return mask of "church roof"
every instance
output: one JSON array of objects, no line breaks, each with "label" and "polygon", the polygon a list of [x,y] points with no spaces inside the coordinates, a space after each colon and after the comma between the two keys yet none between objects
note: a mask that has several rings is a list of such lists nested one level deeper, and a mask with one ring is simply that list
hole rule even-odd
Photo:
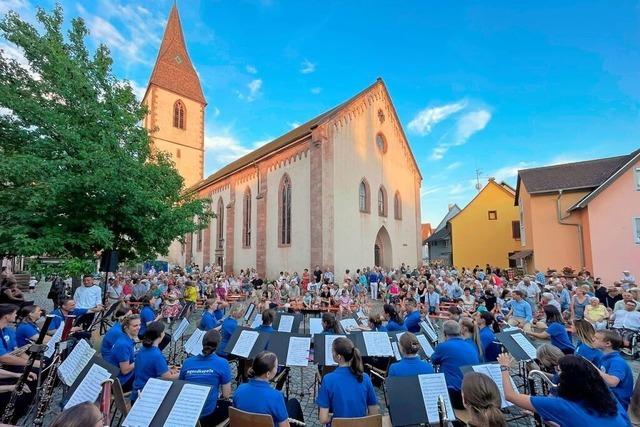
[{"label": "church roof", "polygon": [[155,85],[195,101],[207,104],[201,87],[199,78],[190,60],[183,34],[180,19],[176,5],[174,4],[169,15],[163,38],[157,58],[149,83],[147,90],[151,85]]}]

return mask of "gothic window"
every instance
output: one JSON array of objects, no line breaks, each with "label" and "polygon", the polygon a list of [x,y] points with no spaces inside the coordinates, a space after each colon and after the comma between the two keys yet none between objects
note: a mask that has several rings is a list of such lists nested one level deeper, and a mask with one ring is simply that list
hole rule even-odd
[{"label": "gothic window", "polygon": [[369,185],[366,179],[363,178],[359,186],[359,208],[360,212],[366,213],[370,213],[370,192]]},{"label": "gothic window", "polygon": [[378,210],[379,216],[383,216],[386,217],[387,215],[387,195],[386,190],[384,186],[380,186],[378,194]]},{"label": "gothic window", "polygon": [[399,191],[396,191],[394,198],[394,217],[397,221],[402,219],[402,204],[400,195]]},{"label": "gothic window", "polygon": [[387,143],[386,139],[382,133],[378,133],[376,136],[375,141],[377,149],[379,150],[381,154],[382,154],[386,153],[387,149]]},{"label": "gothic window", "polygon": [[180,129],[186,129],[186,109],[182,101],[177,100],[174,105],[173,126]]},{"label": "gothic window", "polygon": [[251,244],[251,191],[249,187],[245,191],[243,199],[243,248],[250,248]]},{"label": "gothic window", "polygon": [[289,177],[286,173],[281,180],[279,192],[279,245],[291,245],[291,182]]},{"label": "gothic window", "polygon": [[216,215],[217,217],[216,249],[223,249],[224,234],[224,203],[221,197],[218,202],[217,213]]}]

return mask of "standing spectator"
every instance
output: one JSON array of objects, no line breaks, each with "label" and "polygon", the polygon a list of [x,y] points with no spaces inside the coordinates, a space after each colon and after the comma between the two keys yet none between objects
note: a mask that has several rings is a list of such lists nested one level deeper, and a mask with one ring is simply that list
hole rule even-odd
[{"label": "standing spectator", "polygon": [[83,286],[78,287],[75,291],[73,299],[75,302],[78,309],[88,310],[89,311],[78,320],[78,324],[85,329],[89,327],[95,316],[95,311],[101,311],[103,307],[102,302],[102,292],[101,288],[93,283],[93,279],[90,275],[83,276]]}]

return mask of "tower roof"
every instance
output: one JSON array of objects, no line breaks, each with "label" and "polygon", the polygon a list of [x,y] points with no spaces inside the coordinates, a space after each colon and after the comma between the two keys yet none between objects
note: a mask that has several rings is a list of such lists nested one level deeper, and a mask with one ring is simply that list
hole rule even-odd
[{"label": "tower roof", "polygon": [[193,100],[206,104],[199,78],[190,60],[182,31],[180,19],[176,5],[174,4],[169,15],[163,38],[154,68],[148,86],[149,87],[153,84]]}]

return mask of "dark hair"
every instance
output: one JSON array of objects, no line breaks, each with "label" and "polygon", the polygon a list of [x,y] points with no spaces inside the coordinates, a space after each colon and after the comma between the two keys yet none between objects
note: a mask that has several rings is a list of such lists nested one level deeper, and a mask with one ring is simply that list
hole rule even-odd
[{"label": "dark hair", "polygon": [[275,365],[276,365],[277,357],[274,353],[266,351],[262,351],[257,355],[253,361],[252,365],[248,371],[248,375],[250,378],[259,377],[274,369]]},{"label": "dark hair", "polygon": [[0,304],[0,318],[18,311],[19,307],[13,304],[3,303],[4,304]]},{"label": "dark hair", "polygon": [[73,300],[72,298],[64,298],[60,300],[60,305],[59,303],[60,307],[61,307],[65,305],[70,301],[74,301]]},{"label": "dark hair", "polygon": [[587,411],[602,417],[614,417],[617,413],[617,401],[610,391],[607,385],[601,377],[597,369],[588,361],[580,356],[569,355],[562,358],[559,363],[560,372],[558,389],[557,393],[558,397],[566,399],[579,405]]},{"label": "dark hair", "polygon": [[145,295],[141,297],[139,301],[143,306],[150,306],[151,300],[152,296],[151,298],[149,295]]},{"label": "dark hair", "polygon": [[403,354],[408,355],[414,355],[418,353],[420,349],[420,345],[418,341],[416,336],[410,332],[406,332],[401,335],[399,340],[399,344]]},{"label": "dark hair", "polygon": [[343,332],[342,328],[338,321],[333,313],[325,312],[322,316],[322,320],[323,332],[330,332],[339,334]]},{"label": "dark hair", "polygon": [[345,361],[350,363],[349,368],[359,382],[363,382],[363,367],[362,358],[358,349],[354,345],[352,341],[345,337],[341,337],[334,340],[332,346],[335,353],[343,357]]},{"label": "dark hair", "polygon": [[462,392],[464,396],[464,407],[469,410],[471,417],[471,421],[475,421],[479,426],[488,427],[506,427],[507,424],[501,411],[501,396],[498,387],[492,379],[483,373],[471,372],[464,375],[462,386]]},{"label": "dark hair", "polygon": [[262,317],[262,324],[265,325],[271,325],[273,322],[275,316],[275,312],[272,308],[267,310],[263,311],[261,315]]},{"label": "dark hair", "polygon": [[160,337],[164,331],[164,324],[159,321],[153,321],[148,324],[145,332],[142,338],[142,345],[147,348],[152,347],[154,341]]},{"label": "dark hair", "polygon": [[25,320],[30,321],[27,319],[29,315],[35,311],[38,307],[37,305],[30,305],[20,308],[18,311],[17,317],[19,321]]},{"label": "dark hair", "polygon": [[481,312],[479,316],[483,319],[487,326],[491,327],[494,333],[496,333],[500,332],[500,326],[493,315],[493,314],[487,311],[488,312]]},{"label": "dark hair", "polygon": [[120,318],[124,316],[131,311],[130,307],[129,307],[125,305],[121,305],[121,306],[117,308],[114,314],[115,319],[116,318]]},{"label": "dark hair", "polygon": [[519,296],[523,298],[525,297],[525,293],[523,291],[519,290],[514,290],[513,293],[514,294]]},{"label": "dark hair", "polygon": [[402,321],[399,316],[394,306],[390,304],[385,304],[383,307],[384,312],[389,316],[389,320],[391,320],[399,324],[403,322]]},{"label": "dark hair", "polygon": [[611,344],[613,350],[617,350],[621,348],[623,344],[623,341],[620,335],[616,332],[612,330],[599,330],[595,333],[601,334],[604,341]]},{"label": "dark hair", "polygon": [[216,299],[214,298],[208,298],[205,303],[205,309],[208,310],[209,308],[213,308],[216,302]]},{"label": "dark hair", "polygon": [[202,340],[203,347],[202,352],[203,356],[208,356],[216,351],[221,341],[221,335],[219,331],[215,330],[209,330],[204,336]]},{"label": "dark hair", "polygon": [[555,306],[548,304],[544,306],[543,310],[545,314],[546,320],[547,325],[551,323],[558,322],[556,323],[564,324],[564,322],[560,312],[559,311]]},{"label": "dark hair", "polygon": [[80,427],[93,426],[99,421],[96,417],[97,408],[93,403],[85,402],[67,409],[57,415],[51,422],[50,427]]},{"label": "dark hair", "polygon": [[382,324],[382,320],[380,316],[380,315],[375,314],[371,314],[369,317],[369,323],[371,323],[375,328],[379,328]]}]

